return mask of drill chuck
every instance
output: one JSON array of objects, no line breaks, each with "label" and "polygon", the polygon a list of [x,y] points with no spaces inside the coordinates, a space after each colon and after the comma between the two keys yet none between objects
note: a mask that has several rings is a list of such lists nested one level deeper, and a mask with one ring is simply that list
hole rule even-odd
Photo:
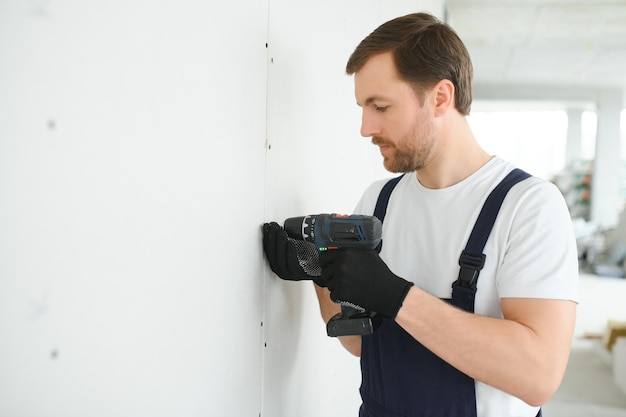
[{"label": "drill chuck", "polygon": [[288,236],[294,239],[309,241],[310,229],[311,218],[316,216],[301,216],[299,217],[295,217],[287,218],[284,223],[284,228]]}]

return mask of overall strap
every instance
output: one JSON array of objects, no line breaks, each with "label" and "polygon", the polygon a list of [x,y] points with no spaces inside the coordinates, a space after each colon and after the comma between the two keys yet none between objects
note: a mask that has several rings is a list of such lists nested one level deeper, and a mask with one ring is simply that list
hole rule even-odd
[{"label": "overall strap", "polygon": [[519,169],[514,169],[495,187],[487,198],[482,208],[468,240],[465,248],[462,252],[459,260],[460,270],[458,279],[453,284],[452,298],[453,304],[469,312],[474,312],[474,300],[477,287],[478,276],[484,265],[486,256],[483,251],[503,201],[508,192],[514,185],[531,175]]},{"label": "overall strap", "polygon": [[378,218],[382,223],[386,214],[389,199],[393,190],[401,179],[403,178],[404,174],[388,181],[383,187],[379,195],[375,208],[374,212],[374,216]]}]

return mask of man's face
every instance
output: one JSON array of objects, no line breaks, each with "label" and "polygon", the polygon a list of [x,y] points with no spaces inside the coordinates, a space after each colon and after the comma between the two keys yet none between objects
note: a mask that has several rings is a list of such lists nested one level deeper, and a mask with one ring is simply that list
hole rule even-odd
[{"label": "man's face", "polygon": [[391,172],[411,172],[423,168],[430,159],[436,140],[436,129],[433,123],[434,114],[432,105],[427,98],[422,104],[407,81],[399,80],[391,52],[371,57],[362,69],[355,73],[355,93],[358,105],[362,107],[362,117],[361,136],[372,138],[372,143],[379,146],[383,157],[385,168]]}]

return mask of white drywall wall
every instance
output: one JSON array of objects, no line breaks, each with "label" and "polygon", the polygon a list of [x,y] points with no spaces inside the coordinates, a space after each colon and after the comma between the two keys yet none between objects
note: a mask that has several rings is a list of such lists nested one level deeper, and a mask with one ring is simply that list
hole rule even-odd
[{"label": "white drywall wall", "polygon": [[130,416],[258,416],[261,405],[262,260],[259,225],[263,220],[267,3],[251,0],[240,2],[110,0],[106,1],[51,0],[42,2],[2,1],[0,10],[0,415],[10,417]]},{"label": "white drywall wall", "polygon": [[325,334],[310,283],[281,282],[269,271],[262,256],[260,225],[265,221],[324,211],[351,212],[366,184],[385,174],[377,150],[359,135],[360,114],[354,102],[351,79],[343,74],[346,59],[359,40],[386,19],[421,9],[441,14],[441,1],[350,1],[292,2],[285,0],[224,2],[197,0],[167,1],[112,0],[104,2],[69,0],[29,1],[0,1],[0,416],[22,417],[121,416],[305,416],[357,415],[359,378],[358,363]]}]

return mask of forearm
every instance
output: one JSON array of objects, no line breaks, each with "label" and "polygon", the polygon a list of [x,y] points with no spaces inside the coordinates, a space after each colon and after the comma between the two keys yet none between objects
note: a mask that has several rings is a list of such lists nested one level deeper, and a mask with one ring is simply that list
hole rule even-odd
[{"label": "forearm", "polygon": [[[320,307],[321,314],[325,324],[335,315],[341,312],[341,308],[339,304],[333,302],[330,298],[330,293],[327,289],[314,284]],[[343,336],[338,338],[339,340],[346,350],[356,356],[360,356],[361,350],[361,336]]]},{"label": "forearm", "polygon": [[[517,299],[512,302],[515,307],[508,316],[505,304],[511,302],[503,299],[504,319],[491,318],[464,312],[417,288],[411,288],[395,320],[417,340],[444,360],[471,377],[515,396],[532,405],[540,405],[546,402],[558,387],[562,378],[567,361],[573,328],[575,306],[574,302],[551,300]],[[542,316],[549,324],[539,323],[542,315],[520,318],[515,315],[521,305],[526,309],[537,309],[548,314]]]}]

